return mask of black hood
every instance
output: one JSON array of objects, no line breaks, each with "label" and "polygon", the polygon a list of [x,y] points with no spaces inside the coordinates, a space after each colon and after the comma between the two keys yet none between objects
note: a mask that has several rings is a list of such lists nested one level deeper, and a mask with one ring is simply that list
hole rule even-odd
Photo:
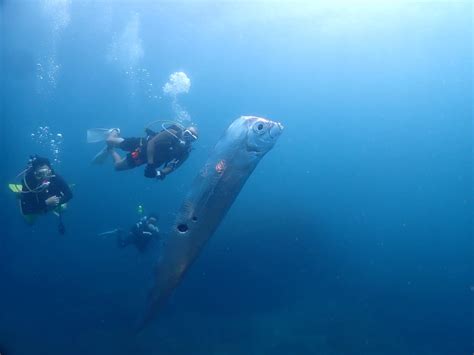
[{"label": "black hood", "polygon": [[46,158],[37,156],[33,158],[31,165],[33,169],[34,170],[41,166],[46,165],[50,168],[52,168],[51,165],[50,160]]}]

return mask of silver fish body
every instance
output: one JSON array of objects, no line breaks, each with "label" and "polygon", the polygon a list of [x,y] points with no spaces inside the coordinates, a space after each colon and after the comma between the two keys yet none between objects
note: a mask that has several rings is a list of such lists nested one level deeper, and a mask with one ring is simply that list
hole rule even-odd
[{"label": "silver fish body", "polygon": [[199,254],[202,248],[213,234],[226,214],[245,183],[261,159],[274,145],[284,127],[279,123],[263,118],[252,116],[242,116],[232,123],[218,142],[206,163],[195,179],[180,209],[171,231],[167,237],[157,264],[154,285],[150,294],[150,302],[148,310],[143,321],[147,323],[157,314],[182,279],[186,271]]}]

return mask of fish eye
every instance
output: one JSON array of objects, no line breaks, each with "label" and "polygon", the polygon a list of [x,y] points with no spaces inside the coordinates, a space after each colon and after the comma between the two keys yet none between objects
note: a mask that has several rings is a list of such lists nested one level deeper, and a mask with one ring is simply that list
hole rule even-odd
[{"label": "fish eye", "polygon": [[265,124],[263,122],[259,122],[254,125],[254,131],[259,134],[262,134],[265,130]]}]

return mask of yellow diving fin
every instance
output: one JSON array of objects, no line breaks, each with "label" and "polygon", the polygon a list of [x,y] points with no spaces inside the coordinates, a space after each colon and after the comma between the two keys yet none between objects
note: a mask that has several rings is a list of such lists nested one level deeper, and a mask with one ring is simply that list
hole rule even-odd
[{"label": "yellow diving fin", "polygon": [[17,193],[21,193],[22,189],[22,185],[20,184],[11,183],[7,185],[12,192]]}]

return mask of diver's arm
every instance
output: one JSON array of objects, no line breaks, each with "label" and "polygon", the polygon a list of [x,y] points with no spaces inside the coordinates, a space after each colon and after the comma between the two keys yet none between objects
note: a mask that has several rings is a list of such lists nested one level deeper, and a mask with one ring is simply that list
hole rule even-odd
[{"label": "diver's arm", "polygon": [[55,179],[58,186],[59,191],[61,191],[62,195],[63,196],[59,196],[60,200],[59,204],[63,204],[67,202],[72,199],[73,195],[71,190],[69,186],[62,177],[56,174]]},{"label": "diver's arm", "polygon": [[147,164],[150,165],[154,165],[155,163],[155,156],[156,146],[161,143],[164,142],[167,138],[166,132],[160,132],[154,136],[148,141],[146,149],[147,149]]},{"label": "diver's arm", "polygon": [[163,176],[163,177],[169,174],[174,171],[178,168],[186,161],[189,156],[189,152],[185,152],[179,159],[174,159],[169,162],[165,164],[164,168],[160,170],[160,174],[164,175]]},{"label": "diver's arm", "polygon": [[166,165],[162,168],[164,169],[160,169],[160,175],[164,176],[163,177],[169,174],[176,169],[176,168],[179,163],[180,162],[176,159],[173,159],[173,160],[165,164]]},{"label": "diver's arm", "polygon": [[159,230],[158,226],[156,226],[152,224],[147,224],[147,228],[146,226],[147,231],[150,236],[158,239],[159,237],[160,230]]}]

